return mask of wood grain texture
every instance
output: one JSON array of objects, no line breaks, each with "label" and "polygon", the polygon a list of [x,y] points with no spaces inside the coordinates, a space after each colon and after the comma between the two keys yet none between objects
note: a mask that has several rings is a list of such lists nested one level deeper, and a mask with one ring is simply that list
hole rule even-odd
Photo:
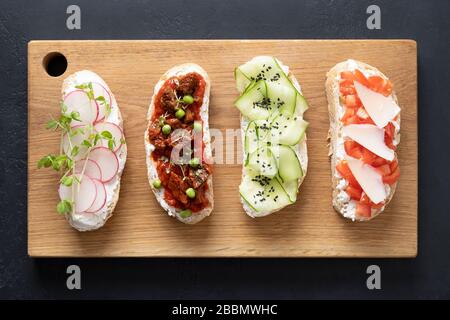
[{"label": "wood grain texture", "polygon": [[[417,253],[417,54],[415,41],[404,40],[209,40],[169,41],[32,41],[28,47],[28,252],[33,257],[77,256],[114,257],[132,256],[145,257],[165,256],[328,257],[414,257]],[[238,187],[241,175],[241,165],[216,164],[214,175],[215,208],[211,216],[193,227],[185,225],[166,215],[156,202],[147,181],[143,135],[146,125],[145,117],[155,83],[166,70],[175,65],[186,62],[198,63],[208,72],[212,82],[210,113],[210,127],[220,129],[225,136],[226,129],[239,129],[239,112],[232,104],[238,94],[234,84],[233,68],[260,54],[273,55],[289,66],[299,81],[310,107],[305,116],[310,125],[307,132],[309,160],[308,174],[301,188],[297,203],[277,213],[261,219],[253,219],[244,214],[239,200]],[[324,86],[326,72],[337,63],[349,58],[357,59],[377,67],[393,81],[402,110],[401,144],[398,151],[402,173],[395,196],[385,212],[371,222],[355,223],[343,218],[333,210],[331,203],[331,177],[326,137],[329,124]],[[81,233],[71,228],[65,220],[56,213],[58,175],[50,170],[36,170],[37,159],[46,154],[58,152],[59,136],[43,128],[49,116],[58,116],[61,84],[65,76],[82,69],[89,69],[99,74],[108,84],[115,95],[124,117],[124,128],[128,145],[128,160],[123,174],[120,198],[113,217],[98,231]],[[52,51],[62,52],[68,59],[68,69],[64,75],[54,78],[47,75],[42,65],[43,56]],[[222,148],[237,148],[231,142]]]}]

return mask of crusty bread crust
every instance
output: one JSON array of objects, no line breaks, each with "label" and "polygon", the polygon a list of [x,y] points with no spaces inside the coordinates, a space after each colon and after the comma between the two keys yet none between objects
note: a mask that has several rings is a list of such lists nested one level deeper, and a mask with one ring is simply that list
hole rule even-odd
[{"label": "crusty bread crust", "polygon": [[[330,124],[328,139],[329,139],[329,154],[331,161],[333,200],[332,199],[333,206],[336,211],[344,216],[343,207],[344,209],[344,204],[338,198],[339,191],[337,187],[339,180],[336,176],[336,165],[338,161],[336,153],[338,138],[342,136],[343,125],[339,118],[339,107],[341,109],[339,97],[339,82],[338,77],[342,71],[349,70],[349,63],[355,63],[358,69],[370,71],[386,79],[388,79],[383,73],[376,68],[362,62],[354,60],[347,60],[336,65],[328,72],[325,84],[328,103],[329,118]],[[396,190],[397,182],[391,186],[385,206],[380,209],[372,210],[372,214],[370,218],[361,217],[355,216],[355,220],[360,221],[368,221],[379,215],[387,206],[391,200]],[[395,92],[392,92],[392,96],[398,105],[398,101]],[[400,130],[396,134],[397,141],[400,141]],[[397,121],[400,126],[400,113]]]},{"label": "crusty bread crust", "polygon": [[[294,146],[294,149],[300,161],[303,172],[304,173],[302,177],[298,182],[298,189],[303,182],[306,176],[307,172],[308,157],[307,150],[307,142],[306,131],[304,137],[299,143]],[[278,208],[280,209],[269,211],[257,212],[246,202],[242,196],[240,198],[243,208],[247,215],[253,218],[258,218],[266,216],[279,211],[285,207]],[[241,115],[240,119],[241,135],[241,140],[243,144],[245,140],[245,129],[247,128],[249,121],[245,117]],[[302,93],[300,85],[294,75],[289,70],[287,74],[288,77],[294,85],[299,92]],[[242,169],[242,177],[241,184],[244,179],[245,175],[245,167],[243,164]],[[278,62],[283,69],[287,68],[282,62],[277,59]],[[242,153],[243,159],[243,163],[245,163],[245,152]]]},{"label": "crusty bread crust", "polygon": [[[117,154],[118,158],[123,159],[123,161],[119,169],[115,178],[111,182],[113,185],[113,190],[111,198],[108,197],[105,206],[101,211],[105,210],[105,214],[99,215],[96,213],[83,213],[83,215],[90,215],[93,220],[95,216],[96,223],[94,226],[85,224],[81,222],[74,216],[70,214],[66,214],[66,218],[71,226],[79,231],[92,231],[101,228],[112,215],[118,201],[120,192],[121,179],[127,156],[127,146],[126,143],[121,146],[119,153]],[[118,113],[118,121],[117,125],[123,130],[123,119],[118,105],[114,95],[104,80],[94,72],[87,70],[83,70],[70,75],[63,81],[62,90],[62,96],[73,90],[76,90],[75,86],[87,82],[96,82],[104,86],[108,90],[111,97],[111,108]]]},{"label": "crusty bread crust", "polygon": [[[203,103],[200,109],[200,113],[203,123],[203,140],[205,147],[203,156],[208,160],[209,164],[213,162],[212,157],[211,142],[209,128],[209,98],[211,85],[209,77],[205,70],[198,65],[193,63],[185,63],[174,67],[168,70],[160,79],[154,87],[154,91],[148,111],[147,116],[148,123],[153,114],[155,106],[155,99],[160,89],[166,80],[175,76],[180,76],[192,72],[196,72],[202,76],[206,82]],[[209,215],[213,209],[214,204],[212,175],[209,176],[206,182],[208,186],[208,191],[206,195],[210,205],[198,212],[192,214],[190,217],[184,218],[180,216],[180,209],[171,206],[164,200],[164,188],[157,189],[153,187],[152,181],[158,177],[156,170],[156,162],[153,161],[151,155],[155,148],[150,142],[147,128],[144,135],[144,140],[146,152],[146,159],[149,184],[152,190],[155,195],[156,199],[163,209],[167,211],[168,215],[174,217],[180,221],[187,224],[195,224],[202,220]]]}]

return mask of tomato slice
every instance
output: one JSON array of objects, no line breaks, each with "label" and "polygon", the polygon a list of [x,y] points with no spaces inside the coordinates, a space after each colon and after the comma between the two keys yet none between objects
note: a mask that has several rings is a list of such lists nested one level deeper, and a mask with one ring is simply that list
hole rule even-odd
[{"label": "tomato slice", "polygon": [[349,86],[343,86],[341,84],[340,88],[340,91],[342,95],[346,96],[347,95],[352,95],[356,94],[356,90],[354,86],[353,85]]},{"label": "tomato slice", "polygon": [[388,162],[387,160],[378,156],[377,157],[377,158],[372,161],[372,166],[377,167],[387,164]]},{"label": "tomato slice", "polygon": [[358,143],[352,140],[347,140],[345,141],[344,142],[344,148],[346,153],[350,155],[351,150],[359,146]]},{"label": "tomato slice", "polygon": [[388,137],[393,138],[395,133],[395,128],[393,124],[391,123],[393,122],[389,122],[384,128],[385,132],[385,136],[387,135]]},{"label": "tomato slice", "polygon": [[380,202],[379,204],[374,204],[376,203],[371,202],[371,208],[377,209],[381,209],[384,205],[384,202]]},{"label": "tomato slice", "polygon": [[356,211],[357,215],[361,217],[365,217],[370,218],[371,216],[371,209],[370,205],[364,204],[360,202],[358,202],[356,207]]},{"label": "tomato slice", "polygon": [[370,207],[375,209],[379,209],[384,206],[384,202],[380,202],[379,204],[376,204],[370,200],[370,198],[363,192],[360,199],[360,203],[364,205],[370,206]]},{"label": "tomato slice", "polygon": [[375,125],[374,121],[369,117],[367,119],[363,119],[359,118],[359,124],[370,124]]},{"label": "tomato slice", "polygon": [[362,153],[362,149],[361,147],[357,147],[353,149],[349,152],[351,153],[346,153],[350,156],[356,159],[361,159],[363,157]]},{"label": "tomato slice", "polygon": [[351,108],[346,108],[345,112],[342,118],[341,119],[342,122],[345,123],[346,123],[347,120],[351,117],[355,116],[355,109]]},{"label": "tomato slice", "polygon": [[350,94],[345,96],[345,105],[349,108],[356,108],[361,106],[362,104],[360,100],[357,95],[353,94]]},{"label": "tomato slice", "polygon": [[387,176],[391,174],[391,169],[389,164],[385,164],[376,168],[377,170],[378,171],[379,171],[382,176]]},{"label": "tomato slice", "polygon": [[391,172],[393,172],[397,169],[398,165],[398,162],[395,158],[390,164],[390,168]]},{"label": "tomato slice", "polygon": [[384,139],[386,146],[395,151],[396,150],[396,146],[393,143],[393,139],[389,137],[385,136],[385,141]]},{"label": "tomato slice", "polygon": [[353,175],[348,165],[346,160],[341,160],[336,166],[337,171],[338,171],[343,178],[348,181],[349,185],[361,189],[361,187]]},{"label": "tomato slice", "polygon": [[353,85],[354,75],[351,71],[343,71],[340,73],[341,79],[351,80]]},{"label": "tomato slice", "polygon": [[377,92],[382,92],[383,88],[386,86],[387,82],[387,80],[379,76],[370,76],[368,79],[370,89]]},{"label": "tomato slice", "polygon": [[368,79],[365,76],[362,72],[357,69],[356,69],[354,73],[355,79],[357,81],[363,85],[367,87],[370,87]]},{"label": "tomato slice", "polygon": [[339,83],[340,87],[350,87],[354,85],[353,80],[351,80],[343,78],[344,79],[339,80]]},{"label": "tomato slice", "polygon": [[369,150],[365,148],[362,148],[362,158],[363,162],[364,162],[371,165],[373,162],[377,157],[374,153]]},{"label": "tomato slice", "polygon": [[392,94],[393,89],[393,85],[391,81],[389,80],[388,79],[382,91],[382,94],[386,96],[388,96]]},{"label": "tomato slice", "polygon": [[371,201],[367,195],[365,195],[367,194],[363,192],[360,199],[360,203],[368,205],[370,205]]},{"label": "tomato slice", "polygon": [[358,116],[354,115],[352,116],[351,116],[344,121],[342,122],[346,125],[355,124],[360,124],[361,122]]},{"label": "tomato slice", "polygon": [[383,177],[383,182],[390,185],[394,184],[398,179],[400,176],[400,168],[397,166],[396,168],[390,175],[386,176]]},{"label": "tomato slice", "polygon": [[361,198],[362,190],[363,189],[359,189],[350,185],[348,186],[347,186],[346,190],[345,190],[350,197],[355,200],[359,200]]}]

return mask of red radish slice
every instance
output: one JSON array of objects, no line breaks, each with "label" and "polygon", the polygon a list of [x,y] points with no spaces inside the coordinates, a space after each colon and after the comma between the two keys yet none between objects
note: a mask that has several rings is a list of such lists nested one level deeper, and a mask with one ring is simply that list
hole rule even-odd
[{"label": "red radish slice", "polygon": [[69,93],[64,97],[63,101],[68,110],[65,113],[69,115],[73,112],[79,112],[79,117],[81,121],[72,121],[72,125],[74,126],[82,124],[88,124],[92,123],[97,119],[98,115],[98,106],[95,100],[91,100],[87,94],[87,93],[81,90],[76,90]]},{"label": "red radish slice", "polygon": [[93,204],[96,198],[97,194],[97,190],[95,182],[87,176],[76,175],[80,179],[81,179],[81,183],[79,183],[74,179],[72,186],[68,187],[60,183],[59,191],[59,195],[61,200],[65,200],[72,201],[72,192],[75,208],[75,212],[79,213],[85,211],[90,208]]},{"label": "red radish slice", "polygon": [[[113,123],[109,122],[99,122],[101,123],[97,123],[94,127],[96,131],[100,134],[104,131],[106,131],[110,132],[115,142],[115,146],[113,151],[115,152],[120,149],[120,148],[122,144],[121,142],[123,135],[122,129],[117,125]],[[101,140],[101,145],[105,147],[108,147],[108,142],[105,138]]]},{"label": "red radish slice", "polygon": [[107,182],[111,180],[117,174],[119,167],[119,162],[117,157],[115,153],[108,148],[104,147],[97,147],[92,149],[89,155],[89,158],[96,162],[99,166],[101,170],[102,174],[102,182]]},{"label": "red radish slice", "polygon": [[97,212],[103,208],[105,206],[106,202],[107,195],[106,194],[106,189],[104,185],[101,181],[96,179],[92,179],[96,186],[97,194],[96,198],[94,202],[91,207],[85,212],[89,213],[93,213]]},{"label": "red radish slice", "polygon": [[[72,132],[79,131],[75,135],[70,138],[73,149],[74,146],[78,146],[79,150],[77,155],[72,158],[76,161],[83,159],[86,155],[88,148],[82,144],[83,140],[88,139],[91,132],[89,128],[83,125],[79,125],[72,127]],[[71,150],[69,141],[67,133],[63,137],[63,150],[66,155],[71,156],[70,152]]]},{"label": "red radish slice", "polygon": [[77,161],[75,167],[75,173],[81,174],[83,171],[83,167],[84,169],[84,174],[93,179],[101,180],[102,179],[102,175],[100,167],[96,162],[90,159],[86,160],[87,159],[82,159],[84,160]]},{"label": "red radish slice", "polygon": [[[96,100],[98,107],[98,115],[96,120],[94,121],[98,122],[103,121],[108,114],[109,112],[109,108],[111,108],[111,105],[112,101],[110,92],[102,84],[94,82],[92,82],[92,86],[94,95],[94,97]],[[100,97],[104,98],[107,105],[102,101],[96,99]]]}]

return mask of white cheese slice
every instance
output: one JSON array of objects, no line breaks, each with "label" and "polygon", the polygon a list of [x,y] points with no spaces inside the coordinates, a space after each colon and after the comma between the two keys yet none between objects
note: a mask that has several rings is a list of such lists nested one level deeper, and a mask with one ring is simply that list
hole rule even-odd
[{"label": "white cheese slice", "polygon": [[394,151],[387,146],[384,141],[384,136],[385,130],[374,125],[368,124],[353,124],[344,127],[343,130],[344,135],[349,137],[353,140],[357,142],[375,154],[389,161],[393,160],[395,156]]},{"label": "white cheese slice", "polygon": [[396,103],[391,95],[387,97],[380,93],[375,92],[356,81],[354,83],[358,96],[367,112],[370,116],[376,125],[381,128],[385,127],[400,111],[400,107]]},{"label": "white cheese slice", "polygon": [[381,174],[374,168],[360,160],[347,156],[345,158],[353,175],[360,185],[363,190],[367,195],[371,201],[377,204],[384,201],[387,197],[386,190],[383,183]]}]

